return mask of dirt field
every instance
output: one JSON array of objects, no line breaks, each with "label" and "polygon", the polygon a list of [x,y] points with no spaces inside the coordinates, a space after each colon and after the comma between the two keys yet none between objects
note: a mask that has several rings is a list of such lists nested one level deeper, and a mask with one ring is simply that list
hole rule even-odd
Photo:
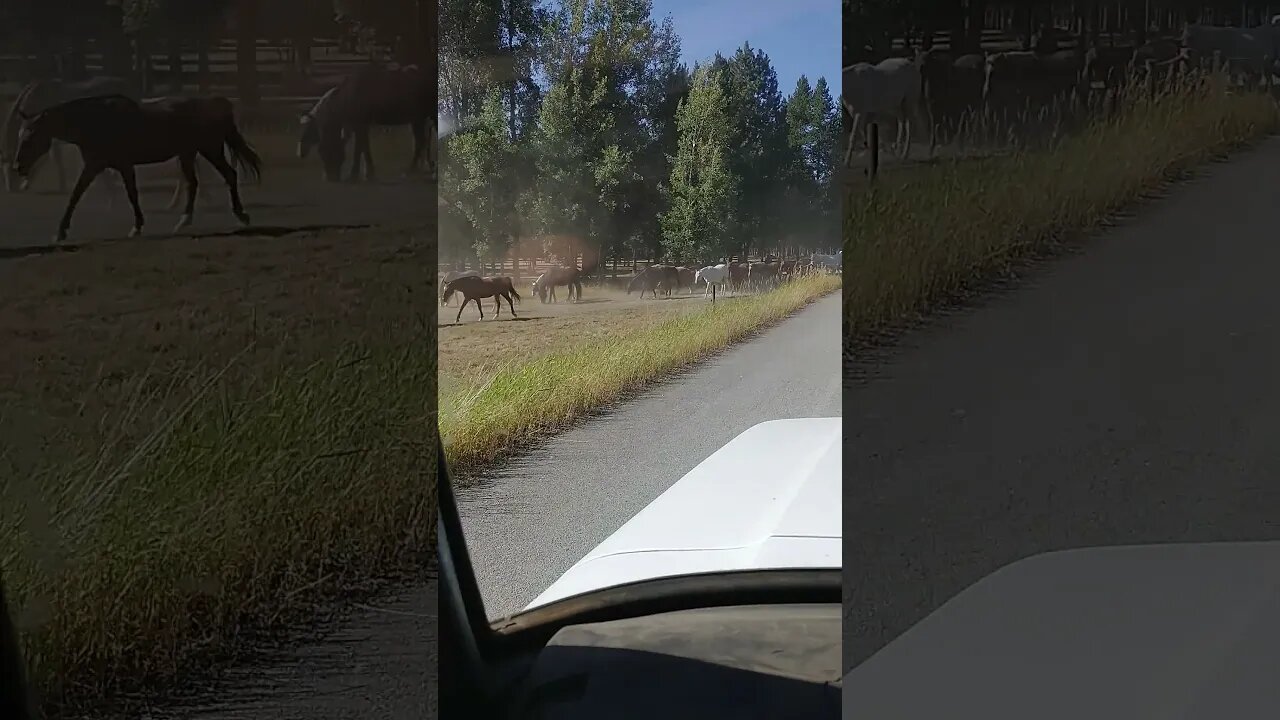
[{"label": "dirt field", "polygon": [[[523,301],[515,306],[517,316],[513,320],[505,303],[500,317],[494,317],[493,299],[485,299],[485,319],[481,321],[473,303],[462,312],[461,321],[456,323],[458,299],[439,310],[439,357],[442,391],[448,391],[452,379],[472,377],[491,367],[541,355],[563,348],[627,334],[670,318],[698,311],[709,304],[700,291],[692,294],[674,294],[671,298],[641,299],[635,294],[587,286],[581,303],[569,303],[559,294],[560,302],[544,304],[521,287]],[[733,302],[733,296],[719,295],[716,302]]]},{"label": "dirt field", "polygon": [[156,392],[195,373],[218,369],[243,352],[232,372],[255,373],[263,362],[282,359],[302,363],[334,353],[363,334],[402,327],[406,333],[426,323],[434,294],[434,240],[420,232],[359,230],[293,234],[286,237],[175,238],[161,242],[140,239],[96,244],[76,252],[32,255],[0,262],[0,400],[4,407],[0,428],[10,460],[25,456],[24,465],[49,458],[44,443],[58,436],[80,443],[103,432],[102,423],[122,420],[139,381]]},{"label": "dirt field", "polygon": [[[403,178],[412,144],[407,127],[375,134],[372,139],[377,183],[328,183],[322,179],[319,161],[312,157],[303,162],[294,157],[296,138],[285,134],[246,133],[264,161],[261,184],[249,183],[241,171],[241,196],[253,224],[243,229],[232,215],[225,182],[204,159],[196,161],[203,198],[197,200],[193,224],[179,235],[189,237],[233,234],[278,237],[292,232],[358,228],[372,226],[410,228],[423,224],[435,197],[435,186],[420,178]],[[31,190],[25,193],[0,193],[0,255],[12,256],[50,247],[68,195],[57,190],[57,171],[48,158],[38,172]],[[132,215],[122,189],[110,207],[106,174],[91,186],[73,216],[69,242],[72,247],[126,236],[132,226]],[[143,238],[159,241],[169,238],[183,207],[166,210],[178,177],[177,162],[138,167],[142,207],[146,221]],[[70,148],[63,154],[70,188],[81,165],[76,149]]]},{"label": "dirt field", "polygon": [[[0,428],[9,450],[32,447],[16,440],[18,432],[39,426],[38,438],[47,435],[49,426],[63,430],[73,415],[92,425],[108,410],[118,410],[123,386],[143,373],[165,374],[223,363],[251,344],[262,358],[279,348],[315,355],[359,336],[362,322],[379,323],[384,319],[369,316],[371,302],[389,316],[417,317],[431,309],[435,278],[433,185],[419,180],[400,180],[408,130],[376,135],[373,147],[386,183],[333,184],[322,181],[317,161],[303,162],[292,156],[293,139],[283,134],[250,136],[265,161],[263,184],[243,187],[243,196],[254,225],[241,229],[228,210],[225,186],[206,163],[199,166],[209,199],[197,206],[194,226],[180,236],[169,233],[180,211],[163,211],[173,189],[174,167],[142,167],[143,206],[148,222],[144,236],[125,240],[132,219],[124,196],[108,210],[102,179],[91,188],[74,217],[70,243],[60,251],[49,246],[67,196],[57,192],[55,168],[43,167],[31,192],[0,194],[0,336],[6,351],[0,359]],[[405,290],[423,293],[423,309],[384,299]],[[67,154],[68,173],[79,172],[79,159],[72,147]]]}]

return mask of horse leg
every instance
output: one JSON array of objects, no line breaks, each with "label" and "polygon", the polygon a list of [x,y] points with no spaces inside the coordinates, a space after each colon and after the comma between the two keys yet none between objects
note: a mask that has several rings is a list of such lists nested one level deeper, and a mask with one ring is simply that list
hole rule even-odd
[{"label": "horse leg", "polygon": [[458,312],[455,318],[455,323],[460,322],[460,317],[466,305],[469,303],[470,299],[463,294],[462,302],[459,307]]},{"label": "horse leg", "polygon": [[175,189],[174,198],[169,207],[174,205],[179,193],[185,185],[187,191],[186,205],[183,213],[173,231],[177,232],[191,224],[198,186],[198,180],[195,169],[195,153],[184,153],[179,159],[182,178]]},{"label": "horse leg", "polygon": [[365,160],[365,177],[368,182],[374,182],[376,178],[373,156],[372,155],[369,134],[369,129],[366,125],[357,135],[357,139]]},{"label": "horse leg", "polygon": [[[180,169],[181,174],[175,185],[174,192],[166,208],[167,210],[171,210],[177,207],[184,185],[187,175],[185,171]],[[199,186],[197,181],[197,195],[201,201],[207,200],[206,191],[202,186]],[[193,164],[193,168],[190,176],[194,178],[198,181],[198,171]],[[188,209],[187,214],[191,213],[193,209]],[[195,156],[193,155],[193,162]]]},{"label": "horse leg", "polygon": [[55,243],[61,243],[66,240],[70,225],[71,218],[77,204],[94,179],[105,169],[100,165],[86,163],[83,168],[72,190],[55,238]]},{"label": "horse leg", "polygon": [[58,175],[58,186],[59,192],[66,192],[66,171],[62,151],[61,143],[54,143],[52,149],[53,159]]},{"label": "horse leg", "polygon": [[414,152],[405,176],[410,176],[418,170],[421,164],[421,159],[424,153],[427,142],[426,137],[426,119],[411,125],[414,141]]},{"label": "horse leg", "polygon": [[861,114],[853,114],[853,118],[852,125],[849,137],[848,146],[845,157],[845,168],[852,167],[852,158],[856,141],[858,128],[862,119]]},{"label": "horse leg", "polygon": [[124,183],[126,192],[134,214],[134,225],[130,232],[128,237],[136,237],[141,234],[145,222],[139,202],[135,168],[130,165],[117,168]]},{"label": "horse leg", "polygon": [[[510,294],[504,294],[508,302],[509,308],[513,317],[518,317],[514,309],[514,306]],[[500,310],[500,300],[498,304]]]},{"label": "horse leg", "polygon": [[221,144],[215,149],[200,149],[199,154],[209,161],[224,179],[227,184],[233,212],[242,225],[248,226],[250,222],[249,216],[244,210],[238,188],[237,171],[227,160],[223,152]]},{"label": "horse leg", "polygon": [[482,303],[480,298],[476,298],[475,301],[476,302],[480,317],[480,321],[484,319]]}]

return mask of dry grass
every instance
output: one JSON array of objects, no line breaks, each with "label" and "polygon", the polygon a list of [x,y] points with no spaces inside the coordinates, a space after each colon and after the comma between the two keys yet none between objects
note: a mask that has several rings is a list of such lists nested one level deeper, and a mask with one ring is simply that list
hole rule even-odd
[{"label": "dry grass", "polygon": [[1212,157],[1273,132],[1280,124],[1276,103],[1267,95],[1229,93],[1221,76],[1183,81],[1153,99],[1140,91],[1126,94],[1117,114],[1041,150],[1019,152],[978,161],[953,161],[886,175],[872,188],[850,188],[845,195],[845,333],[847,339],[923,311],[1018,257],[1045,248],[1066,235],[1091,230],[1117,210],[1143,197],[1173,176]]},{"label": "dry grass", "polygon": [[673,371],[715,353],[840,287],[839,276],[817,276],[802,279],[761,295],[726,298],[695,311],[660,317],[637,318],[629,331],[608,332],[589,342],[580,342],[571,331],[562,335],[566,343],[559,347],[544,346],[541,351],[504,363],[474,369],[457,378],[440,398],[440,429],[450,464],[465,470],[494,461],[514,446],[555,431],[593,411],[639,389]]},{"label": "dry grass", "polygon": [[542,304],[527,294],[515,307],[520,319],[511,322],[504,303],[501,319],[492,320],[492,304],[485,304],[485,321],[479,321],[474,304],[463,311],[461,322],[454,323],[457,307],[440,308],[439,363],[443,383],[449,378],[478,378],[493,374],[497,369],[576,345],[610,340],[648,329],[665,320],[704,310],[708,304],[699,294],[642,300],[622,292],[588,287],[584,303],[565,302]]},{"label": "dry grass", "polygon": [[237,643],[246,623],[262,627],[305,608],[329,590],[419,558],[431,544],[434,530],[434,227],[417,234],[366,231],[269,239],[254,237],[103,243],[80,251],[8,260],[0,293],[0,387],[5,388],[0,426],[0,561],[16,607],[33,679],[49,705],[89,702],[109,691],[162,683]]}]

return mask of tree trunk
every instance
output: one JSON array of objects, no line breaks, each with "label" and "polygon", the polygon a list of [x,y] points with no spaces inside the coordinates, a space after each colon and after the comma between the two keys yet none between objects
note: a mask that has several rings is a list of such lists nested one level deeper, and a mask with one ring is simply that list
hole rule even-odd
[{"label": "tree trunk", "polygon": [[150,94],[152,85],[149,40],[143,32],[139,31],[135,37],[134,45],[133,72],[139,91],[144,97]]},{"label": "tree trunk", "polygon": [[197,83],[199,94],[208,94],[211,83],[209,48],[212,39],[210,34],[207,30],[198,34],[196,39],[197,71]]},{"label": "tree trunk", "polygon": [[183,63],[182,54],[183,48],[182,33],[171,29],[168,41],[168,82],[171,94],[180,95],[183,90]]},{"label": "tree trunk", "polygon": [[240,103],[246,107],[257,107],[260,97],[260,92],[257,62],[258,14],[258,0],[238,0],[236,23],[237,43],[237,86]]},{"label": "tree trunk", "polygon": [[981,47],[983,29],[985,24],[986,8],[986,0],[968,0],[968,36],[966,46],[966,52],[978,52]]},{"label": "tree trunk", "polygon": [[954,0],[949,7],[950,12],[949,43],[951,54],[956,57],[969,51],[966,46],[967,36],[965,30],[965,17],[963,0]]}]

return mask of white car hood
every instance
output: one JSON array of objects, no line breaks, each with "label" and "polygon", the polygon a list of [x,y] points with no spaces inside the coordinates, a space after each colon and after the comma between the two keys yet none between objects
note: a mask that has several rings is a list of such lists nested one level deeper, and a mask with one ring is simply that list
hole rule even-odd
[{"label": "white car hood", "polygon": [[1280,541],[1100,547],[1052,552],[1024,559],[1000,569],[960,593],[848,673],[843,680],[843,717],[847,719],[1054,720],[1160,718],[1207,720],[1280,717],[1280,683],[1275,682],[1280,655]]},{"label": "white car hood", "polygon": [[754,425],[713,453],[584,557],[527,606],[526,610],[576,595],[637,581],[689,574],[757,569],[840,569],[842,565],[841,468],[842,418],[779,419]]}]

